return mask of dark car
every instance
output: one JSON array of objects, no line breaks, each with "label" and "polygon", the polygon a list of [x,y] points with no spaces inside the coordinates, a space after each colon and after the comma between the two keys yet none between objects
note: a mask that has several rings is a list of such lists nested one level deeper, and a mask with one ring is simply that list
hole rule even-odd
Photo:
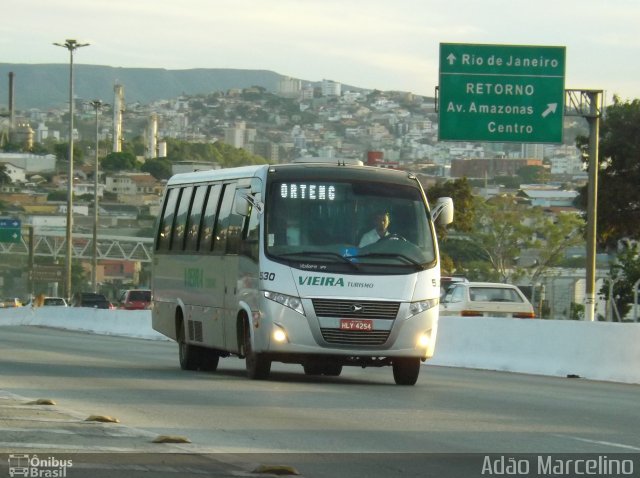
[{"label": "dark car", "polygon": [[72,307],[90,307],[102,309],[112,309],[114,308],[110,301],[102,294],[85,292],[74,294],[72,301]]},{"label": "dark car", "polygon": [[151,305],[151,291],[147,289],[131,289],[123,292],[119,299],[120,305],[123,309],[130,310],[140,310],[149,309]]}]

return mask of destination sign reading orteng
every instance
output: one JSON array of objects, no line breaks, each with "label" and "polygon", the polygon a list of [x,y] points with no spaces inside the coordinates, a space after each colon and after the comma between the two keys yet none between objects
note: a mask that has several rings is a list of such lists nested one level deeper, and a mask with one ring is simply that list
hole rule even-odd
[{"label": "destination sign reading orteng", "polygon": [[440,44],[439,139],[446,141],[469,141],[547,143],[562,143],[564,100],[565,47],[456,44]]},{"label": "destination sign reading orteng", "polygon": [[319,184],[291,183],[282,183],[280,186],[280,197],[284,199],[294,199],[326,201],[332,201],[336,199],[336,189],[335,185]]}]

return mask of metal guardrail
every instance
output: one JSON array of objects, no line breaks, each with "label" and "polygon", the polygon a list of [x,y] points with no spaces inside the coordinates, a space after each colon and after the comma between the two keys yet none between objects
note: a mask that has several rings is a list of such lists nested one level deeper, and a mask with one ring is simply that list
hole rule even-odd
[{"label": "metal guardrail", "polygon": [[[97,252],[98,260],[120,260],[135,261],[151,263],[153,255],[153,239],[127,236],[97,236]],[[66,255],[66,238],[64,233],[54,232],[35,232],[33,239],[33,256],[60,258]],[[93,234],[73,234],[72,241],[72,257],[89,260],[93,258]],[[0,254],[29,255],[29,249],[28,236],[23,234],[20,241],[16,243],[0,242]]]}]

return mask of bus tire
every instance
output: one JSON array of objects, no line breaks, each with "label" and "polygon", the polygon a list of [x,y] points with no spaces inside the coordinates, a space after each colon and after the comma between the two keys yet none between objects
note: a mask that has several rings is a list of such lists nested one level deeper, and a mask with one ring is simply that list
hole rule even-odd
[{"label": "bus tire", "polygon": [[343,366],[339,364],[326,364],[322,373],[327,376],[330,376],[335,377],[340,376]]},{"label": "bus tire", "polygon": [[421,362],[419,358],[409,357],[401,357],[393,360],[392,366],[395,383],[399,385],[414,385],[417,381],[419,375]]},{"label": "bus tire", "polygon": [[244,344],[244,351],[247,374],[248,378],[254,380],[262,380],[267,379],[270,373],[271,365],[271,361],[263,354],[254,352],[251,341],[251,336],[248,324],[245,323]]},{"label": "bus tire", "polygon": [[200,370],[213,372],[216,371],[218,366],[220,357],[219,353],[215,350],[210,349],[206,348],[200,348],[199,353],[200,357],[200,361],[199,366]]},{"label": "bus tire", "polygon": [[177,325],[176,338],[179,349],[179,361],[181,369],[186,370],[197,370],[199,367],[201,354],[197,346],[190,345],[186,341],[184,327],[182,320],[179,320]]}]

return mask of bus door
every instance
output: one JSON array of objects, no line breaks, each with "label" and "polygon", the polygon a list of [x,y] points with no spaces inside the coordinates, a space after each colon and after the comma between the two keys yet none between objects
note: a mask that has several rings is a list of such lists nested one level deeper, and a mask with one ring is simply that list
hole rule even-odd
[{"label": "bus door", "polygon": [[238,313],[241,307],[240,303],[247,304],[252,310],[257,308],[258,260],[259,219],[257,209],[252,207],[247,199],[252,190],[239,185],[235,188],[230,188],[226,191],[222,206],[224,208],[231,202],[231,206],[227,213],[226,253],[224,259],[225,281],[225,301],[224,305],[226,349],[232,352],[238,352]]},{"label": "bus door", "polygon": [[222,295],[222,317],[224,340],[224,349],[232,352],[237,350],[237,343],[235,323],[230,320],[230,316],[236,317],[237,311],[237,302],[238,254],[234,251],[239,233],[235,230],[241,228],[242,217],[233,213],[233,206],[237,187],[235,183],[229,183],[224,186],[221,198],[221,202],[216,223],[215,238],[213,253],[217,261],[215,265],[216,275],[220,282],[218,288]]}]

